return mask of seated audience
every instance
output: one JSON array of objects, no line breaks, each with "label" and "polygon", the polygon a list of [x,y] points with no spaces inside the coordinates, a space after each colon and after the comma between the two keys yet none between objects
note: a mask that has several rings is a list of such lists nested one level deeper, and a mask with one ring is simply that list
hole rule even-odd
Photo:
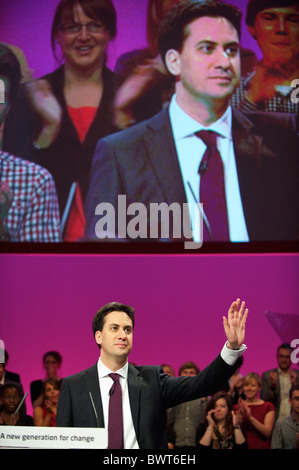
[{"label": "seated audience", "polygon": [[243,449],[247,448],[246,439],[240,425],[239,414],[233,410],[233,403],[231,397],[225,392],[220,391],[213,395],[208,404],[206,411],[206,420],[198,426],[196,437],[197,447],[204,449]]},{"label": "seated audience", "polygon": [[61,383],[59,380],[51,379],[47,379],[43,384],[42,391],[44,399],[42,406],[36,406],[34,409],[33,419],[36,426],[47,426],[56,427],[56,421],[57,407],[59,396]]},{"label": "seated audience", "polygon": [[234,406],[234,409],[240,413],[242,421],[241,420],[242,427],[245,433],[248,446],[249,449],[270,449],[270,442],[275,420],[275,409],[272,403],[262,400],[259,396],[261,388],[261,379],[259,375],[253,372],[246,375],[244,379],[243,391],[246,399],[239,398],[239,404]]},{"label": "seated audience", "polygon": [[0,415],[0,425],[6,425],[13,426],[11,425],[22,426],[30,426],[34,425],[33,418],[25,413],[22,408],[16,413],[18,407],[23,397],[22,389],[20,384],[9,382],[3,385],[0,389],[0,400],[2,405]]}]

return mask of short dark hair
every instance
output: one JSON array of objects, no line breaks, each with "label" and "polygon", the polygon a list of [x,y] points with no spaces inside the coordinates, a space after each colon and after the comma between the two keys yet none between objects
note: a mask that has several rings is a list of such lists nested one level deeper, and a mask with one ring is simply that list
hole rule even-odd
[{"label": "short dark hair", "polygon": [[60,366],[62,363],[62,358],[61,354],[57,351],[47,351],[43,356],[42,361],[45,362],[46,358],[49,356],[53,357]]},{"label": "short dark hair", "polygon": [[289,397],[290,401],[292,399],[292,395],[295,390],[298,390],[299,392],[299,384],[296,384],[292,386],[289,391]]},{"label": "short dark hair", "polygon": [[114,6],[111,0],[61,0],[56,9],[52,25],[51,34],[51,45],[54,56],[56,57],[55,48],[55,39],[57,30],[62,21],[74,21],[74,8],[76,5],[80,5],[86,15],[95,20],[101,20],[109,32],[112,39],[116,38],[117,30],[117,14]]},{"label": "short dark hair", "polygon": [[298,5],[298,0],[249,0],[247,5],[246,20],[246,24],[249,26],[254,26],[255,20],[257,15],[262,11],[268,8],[279,8],[288,7],[294,5]]},{"label": "short dark hair", "polygon": [[94,336],[97,331],[102,331],[103,329],[105,317],[110,313],[114,311],[117,311],[124,312],[128,315],[132,322],[133,328],[134,328],[135,321],[134,316],[134,308],[128,305],[122,303],[116,302],[112,302],[105,305],[98,310],[93,319],[92,326]]},{"label": "short dark hair", "polygon": [[291,352],[292,352],[292,348],[291,348],[290,344],[286,343],[282,343],[284,344],[279,345],[277,349],[277,355],[280,349],[285,349]]},{"label": "short dark hair", "polygon": [[223,17],[230,21],[233,26],[237,31],[240,39],[241,33],[241,13],[238,8],[218,0],[184,0],[177,5],[169,12],[166,15],[162,21],[159,30],[158,40],[159,50],[163,61],[165,61],[165,56],[168,50],[174,49],[180,52],[182,51],[185,40],[188,36],[187,26],[198,18],[207,16],[210,17]]},{"label": "short dark hair", "polygon": [[188,361],[186,362],[180,366],[179,371],[179,375],[181,375],[182,371],[186,369],[193,369],[197,372],[196,373],[197,376],[200,372],[200,370],[198,366],[192,361]]},{"label": "short dark hair", "polygon": [[0,76],[5,77],[9,82],[9,87],[8,102],[13,102],[17,96],[19,89],[20,84],[22,77],[20,64],[17,58],[14,53],[10,49],[10,48],[0,42]]}]

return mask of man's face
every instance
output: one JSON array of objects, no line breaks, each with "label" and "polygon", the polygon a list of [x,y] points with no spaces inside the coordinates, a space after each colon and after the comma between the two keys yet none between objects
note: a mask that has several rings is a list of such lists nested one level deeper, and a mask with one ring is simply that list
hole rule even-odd
[{"label": "man's face", "polygon": [[197,374],[196,369],[192,367],[190,368],[186,368],[181,371],[180,375],[183,376],[196,376]]},{"label": "man's face", "polygon": [[229,21],[221,17],[217,18],[209,17],[201,17],[187,26],[188,35],[185,41],[181,52],[175,51],[168,51],[166,58],[171,60],[167,64],[171,73],[177,76],[177,94],[186,99],[196,101],[224,99],[228,101],[239,82],[240,78],[240,50],[238,34],[236,30]]},{"label": "man's face", "polygon": [[277,356],[278,367],[283,371],[287,371],[290,368],[291,364],[291,352],[288,350],[284,348],[280,348],[278,351]]},{"label": "man's face", "polygon": [[282,8],[269,8],[262,11],[258,14],[255,20],[254,26],[249,28],[251,35],[254,36],[263,54],[264,62],[268,65],[279,63],[284,63],[298,60],[299,56],[299,8],[294,3],[294,6]]},{"label": "man's face", "polygon": [[128,315],[124,312],[118,311],[113,311],[106,315],[102,331],[97,331],[95,335],[96,342],[101,346],[101,357],[106,364],[112,361],[117,360],[125,361],[129,354],[132,348],[133,334],[133,327],[132,322]]},{"label": "man's face", "polygon": [[289,402],[292,408],[293,412],[295,412],[299,417],[299,390],[294,390],[292,394],[292,398]]}]

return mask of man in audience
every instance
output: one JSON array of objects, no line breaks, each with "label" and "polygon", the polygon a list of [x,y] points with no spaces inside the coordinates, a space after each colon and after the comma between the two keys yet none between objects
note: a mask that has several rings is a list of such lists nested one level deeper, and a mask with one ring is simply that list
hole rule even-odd
[{"label": "man in audience", "polygon": [[[4,241],[27,242],[55,242],[59,241],[60,222],[57,196],[53,178],[47,170],[33,163],[9,154],[0,150],[0,240]],[[0,82],[2,86],[2,91],[0,99],[0,128],[3,132],[6,116],[11,104],[16,97],[21,77],[20,65],[13,53],[4,45],[0,43]]]},{"label": "man in audience", "polygon": [[254,71],[244,76],[232,99],[232,105],[236,106],[243,110],[253,111],[280,112],[299,114],[299,101],[291,98],[294,91],[293,81],[299,77],[299,6],[297,0],[249,0],[247,7],[246,22],[250,33],[257,43],[262,53],[262,58],[255,67]]},{"label": "man in audience", "polygon": [[[207,399],[204,397],[180,404],[168,410],[168,423],[173,430],[175,435],[175,448],[196,448],[196,432],[199,425],[205,418],[205,414],[207,402]],[[194,377],[200,373],[199,367],[194,362],[190,361],[181,365],[179,369],[179,376]]]},{"label": "man in audience", "polygon": [[276,356],[278,367],[264,372],[262,375],[262,386],[260,396],[263,400],[272,402],[276,409],[276,419],[282,418],[288,416],[290,412],[289,391],[291,386],[299,384],[299,371],[292,368],[291,356],[292,350],[289,344],[283,343],[278,347]]},{"label": "man in audience", "polygon": [[271,445],[271,449],[299,449],[299,384],[291,387],[289,394],[289,401],[291,408],[291,413],[287,416],[278,420],[275,425],[272,436]]},{"label": "man in audience", "polygon": [[[118,227],[118,214],[127,214],[127,228],[137,224],[136,208],[133,204],[137,202],[146,207],[146,215],[142,214],[141,230],[135,236],[153,241],[164,239],[174,241],[191,237],[181,233],[174,233],[181,219],[176,207],[183,208],[187,202],[191,221],[192,237],[194,241],[232,241],[241,242],[261,240],[297,240],[299,231],[298,222],[298,142],[295,119],[288,115],[261,113],[247,115],[230,107],[230,99],[239,82],[240,76],[240,11],[227,3],[210,0],[194,1],[188,0],[181,2],[166,15],[160,28],[159,45],[161,55],[169,71],[176,78],[175,93],[169,106],[149,120],[100,141],[95,152],[86,207],[87,221],[85,238],[91,240],[110,238],[135,238]],[[176,221],[176,228],[167,235],[155,232],[151,238],[152,223],[151,210],[154,204],[161,206],[164,202]],[[203,238],[197,217],[199,208],[198,202],[203,204]],[[102,203],[109,203],[108,211],[104,218]],[[165,220],[162,214],[158,223],[161,229]],[[103,219],[112,231],[107,230]],[[120,202],[119,195],[126,196]]]}]

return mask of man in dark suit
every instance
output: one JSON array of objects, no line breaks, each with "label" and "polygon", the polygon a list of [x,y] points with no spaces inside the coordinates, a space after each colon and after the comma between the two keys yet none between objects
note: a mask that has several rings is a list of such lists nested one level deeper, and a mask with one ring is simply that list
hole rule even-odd
[{"label": "man in dark suit", "polygon": [[[97,364],[86,370],[75,375],[63,379],[57,411],[56,425],[64,427],[104,427],[109,430],[110,416],[109,404],[114,393],[112,388],[113,380],[109,374],[117,373],[120,380],[122,409],[117,414],[117,429],[122,431],[122,443],[118,446],[108,444],[108,448],[153,449],[167,448],[166,419],[166,410],[183,402],[210,395],[224,386],[229,378],[242,362],[241,356],[246,347],[243,343],[245,335],[245,326],[248,310],[243,302],[238,299],[230,305],[227,317],[222,318],[227,341],[218,357],[195,377],[172,377],[165,374],[160,366],[134,366],[128,363],[128,356],[132,348],[134,321],[134,309],[129,306],[114,302],[106,305],[99,310],[93,320],[93,330],[95,339],[101,350],[100,357]],[[108,442],[110,442],[110,431],[108,431]]]},{"label": "man in dark suit", "polygon": [[[261,240],[298,240],[298,169],[296,123],[293,117],[263,113],[245,114],[230,107],[230,99],[240,80],[240,12],[233,6],[211,0],[195,1],[187,0],[176,6],[166,17],[161,27],[159,41],[161,55],[169,71],[176,80],[175,93],[168,107],[149,120],[100,141],[95,152],[86,207],[87,222],[85,238],[91,240],[105,238],[134,238],[134,233],[125,234],[123,228],[119,229],[119,220],[123,220],[123,214],[127,211],[127,226],[136,224],[135,237],[151,238],[150,205],[166,203],[170,209],[174,203],[182,208],[188,204],[193,240],[201,241],[194,214],[199,203],[203,203],[204,217],[204,229],[208,227],[208,234],[204,240],[243,242]],[[208,196],[201,193],[207,175],[212,175],[212,159],[204,163],[205,156],[210,148],[202,136],[201,130],[216,134],[216,150],[220,156],[221,175],[217,182],[205,184],[213,190]],[[221,214],[207,215],[209,202],[216,200],[220,182],[224,188],[220,191],[225,207],[221,208]],[[219,220],[223,213],[225,233],[217,234],[213,219]],[[157,238],[191,238],[181,229],[181,237],[169,232],[169,236],[163,237],[160,232]],[[148,213],[132,218],[141,207],[132,205],[137,202],[143,204]]]}]

